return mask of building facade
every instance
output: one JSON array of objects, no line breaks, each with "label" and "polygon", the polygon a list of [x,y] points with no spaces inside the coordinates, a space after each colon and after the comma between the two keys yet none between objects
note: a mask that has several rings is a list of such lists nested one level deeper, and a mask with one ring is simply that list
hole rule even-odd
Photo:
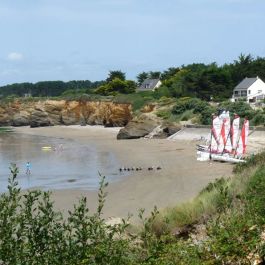
[{"label": "building facade", "polygon": [[231,100],[233,102],[241,100],[243,100],[249,103],[255,103],[260,101],[264,99],[265,97],[265,84],[259,77],[253,78],[247,78],[247,77],[244,79],[234,88],[233,93]]}]

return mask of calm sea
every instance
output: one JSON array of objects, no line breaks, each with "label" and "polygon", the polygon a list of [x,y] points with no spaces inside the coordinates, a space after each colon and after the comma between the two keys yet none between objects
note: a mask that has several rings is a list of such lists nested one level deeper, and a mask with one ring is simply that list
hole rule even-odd
[{"label": "calm sea", "polygon": [[[7,134],[0,134],[0,192],[7,190],[8,179],[10,172],[9,168],[11,163],[15,163],[19,169],[18,181],[21,188],[25,189],[38,187],[45,190],[52,189],[79,189],[94,190],[98,188],[99,176],[99,172],[107,177],[107,181],[111,182],[116,181],[123,177],[124,175],[119,174],[119,162],[113,153],[107,150],[103,151],[98,150],[96,145],[92,143],[80,144],[72,140],[68,140],[57,138],[34,136],[11,133]],[[28,160],[31,164],[31,175],[26,175],[26,164]],[[53,148],[49,150],[44,150],[43,147],[51,146]]]}]

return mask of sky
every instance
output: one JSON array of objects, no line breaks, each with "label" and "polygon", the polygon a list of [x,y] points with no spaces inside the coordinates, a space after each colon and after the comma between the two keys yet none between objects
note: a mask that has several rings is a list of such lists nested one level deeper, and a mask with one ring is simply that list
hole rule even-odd
[{"label": "sky", "polygon": [[265,18],[265,0],[259,0],[91,0],[0,0],[0,85],[24,82],[35,82],[47,80],[89,80],[93,81],[106,79],[109,70],[120,70],[126,73],[127,79],[135,79],[138,74],[143,71],[163,71],[170,67],[175,67],[191,63],[208,63],[215,62],[220,65],[232,62],[242,53],[256,56],[265,57],[265,36],[264,32]]}]

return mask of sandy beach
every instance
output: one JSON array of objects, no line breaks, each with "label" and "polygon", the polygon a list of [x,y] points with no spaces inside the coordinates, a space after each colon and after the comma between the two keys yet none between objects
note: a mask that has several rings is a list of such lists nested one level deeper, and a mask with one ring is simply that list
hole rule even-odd
[{"label": "sandy beach", "polygon": [[[85,143],[92,140],[101,150],[111,150],[118,158],[120,162],[120,166],[133,167],[142,167],[143,171],[131,171],[131,175],[116,183],[111,183],[107,189],[108,195],[104,211],[104,217],[126,217],[129,212],[134,215],[133,220],[137,220],[137,213],[139,208],[145,208],[147,213],[151,211],[155,205],[160,209],[178,204],[193,198],[197,195],[202,188],[215,179],[224,176],[231,176],[233,165],[227,163],[209,162],[200,162],[196,161],[196,141],[192,138],[175,140],[155,139],[116,140],[116,135],[120,128],[105,128],[97,126],[55,126],[53,127],[44,127],[31,129],[28,127],[23,127],[15,128],[15,132],[32,135],[37,135],[51,137],[59,137],[67,139],[73,139],[79,143]],[[97,205],[97,193],[93,191],[69,190],[56,190],[52,192],[55,203],[55,207],[67,213],[82,195],[87,197],[89,208],[94,211]],[[161,166],[162,170],[146,170],[151,166]]]}]

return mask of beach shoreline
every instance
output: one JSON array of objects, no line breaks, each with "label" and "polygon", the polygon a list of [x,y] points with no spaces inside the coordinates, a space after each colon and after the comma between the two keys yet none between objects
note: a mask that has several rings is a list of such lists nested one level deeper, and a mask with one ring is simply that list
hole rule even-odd
[{"label": "beach shoreline", "polygon": [[[200,162],[196,161],[196,140],[180,140],[172,141],[165,139],[146,139],[124,140],[116,140],[116,136],[120,128],[106,128],[98,126],[54,126],[52,127],[42,127],[36,128],[20,127],[13,128],[15,133],[21,133],[31,135],[36,135],[50,137],[56,137],[75,140],[79,143],[86,143],[92,140],[97,147],[102,150],[108,150],[114,153],[120,162],[120,167],[142,167],[143,171],[130,171],[131,174],[114,183],[110,183],[107,189],[108,195],[103,213],[104,218],[113,217],[117,217],[126,218],[129,213],[133,214],[132,220],[137,220],[137,213],[140,208],[144,208],[148,214],[156,205],[160,209],[176,205],[194,198],[209,182],[213,181],[217,178],[231,176],[233,165],[224,163]],[[62,211],[67,215],[68,210],[73,209],[73,206],[81,196],[87,197],[88,207],[92,212],[96,210],[97,206],[97,191],[75,190],[66,190],[53,190],[52,197],[55,203],[55,208]],[[160,166],[162,170],[146,170],[151,166]]]}]

